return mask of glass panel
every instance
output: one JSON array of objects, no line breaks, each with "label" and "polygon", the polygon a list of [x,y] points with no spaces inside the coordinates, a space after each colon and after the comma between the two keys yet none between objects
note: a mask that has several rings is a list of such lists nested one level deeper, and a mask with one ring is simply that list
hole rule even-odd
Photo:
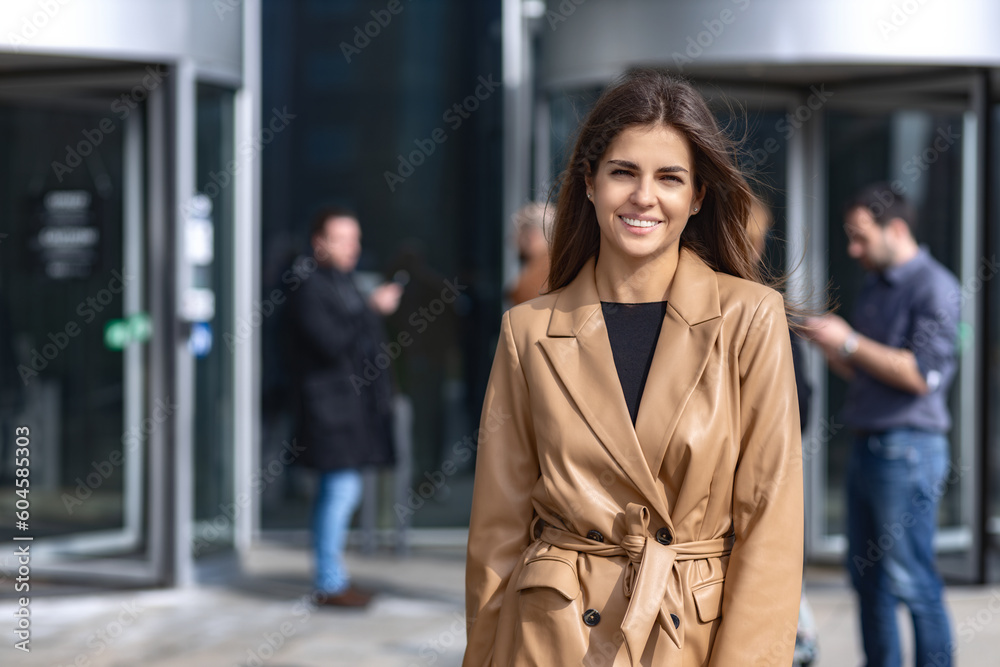
[{"label": "glass panel", "polygon": [[[726,111],[719,112],[716,117],[721,127],[726,128],[730,136],[745,139],[740,148],[740,163],[754,190],[772,212],[772,225],[765,239],[764,264],[773,275],[782,275],[786,269],[787,221],[787,168],[789,136],[785,109],[748,111],[745,115],[733,115]],[[731,103],[747,106],[746,102],[732,98]]]},{"label": "glass panel", "polygon": [[[566,167],[577,137],[580,125],[602,92],[603,87],[593,87],[582,90],[561,92],[552,95],[550,99],[550,134],[551,178],[553,183],[558,183],[558,177]],[[553,190],[553,204],[556,199],[557,192]]]},{"label": "glass panel", "polygon": [[[986,558],[988,582],[1000,580],[1000,412],[997,408],[1000,404],[1000,355],[1000,291],[994,281],[990,288],[992,299],[987,308],[987,330],[989,337],[986,359],[989,394],[985,402],[988,418],[986,463],[988,469],[985,493],[988,493],[987,508],[987,535],[984,540],[989,545]],[[993,263],[1000,254],[1000,104],[992,108],[991,131],[993,142],[988,154],[993,166],[992,170],[993,182],[987,185],[992,194],[993,207],[987,222],[992,228],[993,247],[989,251]],[[994,267],[991,277],[996,275]]]},{"label": "glass panel", "polygon": [[[322,205],[343,205],[357,212],[363,232],[363,253],[358,268],[373,281],[389,279],[402,269],[410,275],[398,312],[385,320],[389,342],[412,341],[394,353],[391,366],[398,393],[409,398],[411,409],[412,466],[409,473],[403,464],[383,473],[376,522],[380,528],[398,528],[402,519],[416,526],[467,526],[474,459],[464,443],[478,421],[500,319],[500,226],[502,94],[494,84],[500,77],[500,43],[492,29],[498,24],[500,3],[439,2],[414,3],[392,21],[393,38],[346,60],[339,51],[331,55],[330,35],[348,33],[371,18],[362,2],[336,13],[312,4],[263,1],[263,121],[284,108],[297,117],[261,153],[263,175],[262,302],[277,290],[286,297],[294,288],[289,271],[296,256],[310,253],[308,230],[310,219]],[[283,343],[283,305],[262,323],[262,464],[279,457],[284,442],[295,436]],[[309,471],[292,468],[267,485],[262,494],[262,522],[265,529],[307,528],[314,476]],[[460,297],[454,300],[449,284],[459,286]]]},{"label": "glass panel", "polygon": [[[876,181],[896,182],[898,189],[915,205],[918,221],[914,233],[919,243],[928,246],[932,255],[956,275],[960,275],[962,143],[960,139],[963,119],[961,113],[934,113],[912,110],[880,113],[832,111],[827,116],[824,151],[827,156],[827,202],[829,272],[839,313],[849,319],[856,296],[862,285],[865,272],[847,254],[843,220],[845,202],[861,188]],[[826,535],[843,535],[845,531],[844,473],[850,446],[850,432],[837,428],[826,449]],[[942,497],[939,524],[942,528],[968,526],[968,518],[962,516],[961,500],[972,480],[967,476],[958,476],[957,482],[947,486]],[[831,372],[828,376],[828,414],[837,416],[844,402],[847,384]],[[952,459],[957,462],[962,434],[960,421],[955,417],[951,438]],[[956,406],[960,378],[956,377],[951,387],[950,406],[952,415],[959,415]]]},{"label": "glass panel", "polygon": [[233,348],[236,343],[233,324],[233,262],[234,168],[234,93],[228,90],[199,83],[197,87],[196,172],[196,203],[187,214],[200,219],[210,238],[211,253],[207,253],[202,263],[194,267],[193,286],[214,291],[215,316],[204,322],[194,323],[191,340],[195,357],[195,397],[194,404],[195,556],[231,546],[233,538],[234,499],[233,382]]},{"label": "glass panel", "polygon": [[[87,108],[0,105],[0,367],[0,497],[15,498],[14,427],[30,428],[30,516],[28,534],[41,540],[74,535],[72,554],[138,550],[140,530],[125,536],[127,475],[130,460],[143,454],[153,422],[127,426],[125,399],[144,405],[145,383],[140,369],[138,384],[125,396],[125,346],[138,368],[146,368],[146,347],[139,342],[148,335],[148,319],[123,320],[126,291],[141,311],[142,296],[134,293],[143,277],[125,269],[123,215],[123,145],[126,124],[104,104]],[[9,540],[14,520],[14,503],[4,504],[0,535]]]}]

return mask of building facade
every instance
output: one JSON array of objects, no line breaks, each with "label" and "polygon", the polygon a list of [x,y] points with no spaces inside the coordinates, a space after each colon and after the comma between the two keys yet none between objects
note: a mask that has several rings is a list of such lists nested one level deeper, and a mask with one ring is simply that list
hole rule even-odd
[{"label": "building facade", "polygon": [[[16,499],[3,508],[5,537],[33,536],[33,566],[39,578],[89,584],[185,585],[214,563],[230,563],[260,537],[306,540],[312,477],[298,468],[286,373],[282,306],[297,284],[296,261],[309,253],[307,226],[317,208],[332,203],[355,209],[363,227],[362,277],[370,282],[394,278],[407,282],[400,311],[386,321],[388,344],[371,371],[393,373],[406,449],[396,470],[371,478],[366,521],[391,536],[408,527],[415,540],[461,539],[468,519],[479,411],[504,306],[503,290],[518,264],[508,221],[524,202],[549,199],[578,124],[605,85],[633,66],[656,66],[693,77],[734,133],[745,136],[743,162],[760,182],[777,220],[767,259],[780,269],[794,269],[791,290],[806,299],[833,284],[842,309],[849,310],[861,277],[846,254],[840,220],[843,199],[874,179],[896,182],[922,212],[918,236],[963,282],[960,370],[952,391],[952,467],[943,488],[939,552],[944,572],[954,581],[997,581],[1000,531],[1000,384],[1000,293],[995,284],[1000,236],[1000,48],[991,32],[1000,12],[989,0],[797,3],[791,0],[549,0],[523,0],[360,3],[314,0],[10,0],[0,18],[0,496]],[[848,435],[836,416],[845,389],[814,355],[807,361],[814,399],[805,442],[808,553],[813,561],[837,561],[843,553],[843,479]],[[15,503],[28,467],[27,511]]]},{"label": "building facade", "polygon": [[259,2],[247,1],[14,0],[0,13],[0,139],[3,169],[0,188],[0,314],[3,318],[2,493],[9,498],[22,489],[26,523],[15,525],[15,504],[5,507],[4,535],[32,536],[32,573],[37,579],[92,584],[179,585],[194,580],[196,561],[203,553],[233,552],[249,542],[252,510],[250,478],[257,427],[257,338],[239,330],[237,313],[250,313],[259,269],[259,154],[279,138],[291,119],[280,110],[260,110]]}]

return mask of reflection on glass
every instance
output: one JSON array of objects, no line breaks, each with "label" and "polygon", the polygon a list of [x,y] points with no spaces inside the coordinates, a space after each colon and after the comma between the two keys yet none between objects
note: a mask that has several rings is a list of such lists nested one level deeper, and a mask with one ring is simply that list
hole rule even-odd
[{"label": "reflection on glass", "polygon": [[[123,270],[122,188],[123,124],[104,109],[92,110],[0,105],[0,217],[3,221],[0,241],[0,497],[15,499],[14,428],[29,427],[30,534],[36,538],[98,533],[124,527],[124,461],[145,445],[143,434],[128,433],[124,427],[123,362],[122,341],[106,340],[106,328],[122,318],[124,291],[134,277]],[[3,505],[0,534],[9,536],[15,524],[13,499]],[[96,131],[110,122],[112,131]]]}]

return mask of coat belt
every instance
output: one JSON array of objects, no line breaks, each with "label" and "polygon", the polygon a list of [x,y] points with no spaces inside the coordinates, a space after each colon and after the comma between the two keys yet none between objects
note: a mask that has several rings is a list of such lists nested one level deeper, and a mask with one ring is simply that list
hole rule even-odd
[{"label": "coat belt", "polygon": [[598,542],[542,522],[543,527],[538,539],[556,547],[603,557],[628,556],[623,588],[629,603],[621,625],[624,642],[632,667],[638,665],[654,623],[658,621],[679,650],[683,644],[683,631],[673,623],[663,606],[671,576],[679,577],[674,568],[675,562],[723,557],[731,552],[734,541],[733,537],[666,545],[660,543],[648,533],[649,513],[647,507],[631,502],[626,507],[626,533],[620,544]]}]

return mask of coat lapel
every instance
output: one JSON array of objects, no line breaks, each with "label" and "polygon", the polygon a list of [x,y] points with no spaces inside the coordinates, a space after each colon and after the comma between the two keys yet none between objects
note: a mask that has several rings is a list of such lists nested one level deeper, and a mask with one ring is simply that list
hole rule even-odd
[{"label": "coat lapel", "polygon": [[647,465],[633,427],[622,392],[609,341],[594,277],[595,260],[591,259],[581,270],[573,282],[560,293],[554,306],[547,333],[549,337],[539,342],[564,389],[608,452],[643,496],[649,499],[653,508],[666,520],[667,509]]},{"label": "coat lapel", "polygon": [[656,478],[670,438],[686,402],[703,371],[722,322],[715,273],[691,252],[682,250],[668,300],[668,306],[634,429],[624,400],[595,283],[595,259],[588,261],[571,284],[565,287],[556,300],[548,329],[548,337],[539,343],[565,390],[608,452],[657,513],[666,521],[670,521],[666,499]]},{"label": "coat lapel", "polygon": [[636,433],[642,445],[648,468],[657,477],[668,445],[686,404],[703,373],[717,339],[722,322],[717,279],[716,274],[691,251],[682,250],[675,276],[668,295],[668,304],[651,367],[643,393],[636,422]]}]

